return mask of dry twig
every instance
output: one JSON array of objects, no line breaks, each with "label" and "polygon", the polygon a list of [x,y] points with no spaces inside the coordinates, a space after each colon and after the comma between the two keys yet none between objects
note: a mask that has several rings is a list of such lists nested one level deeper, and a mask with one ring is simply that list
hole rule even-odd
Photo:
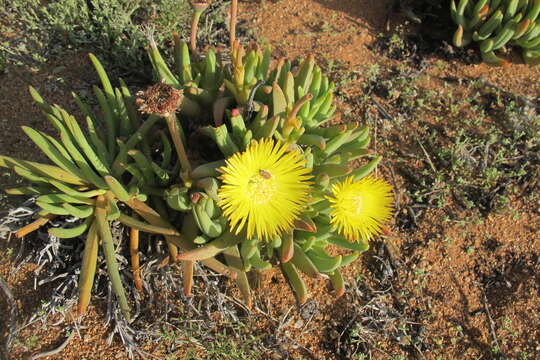
[{"label": "dry twig", "polygon": [[500,349],[500,347],[496,333],[495,329],[495,325],[490,312],[486,294],[484,289],[482,289],[484,307],[486,315],[487,316],[490,327],[490,329],[493,339],[498,349]]},{"label": "dry twig", "polygon": [[73,338],[75,334],[76,333],[72,331],[62,344],[56,348],[51,350],[40,353],[32,356],[30,360],[35,360],[41,358],[55,355],[60,353],[69,343]]},{"label": "dry twig", "polygon": [[7,322],[7,335],[5,343],[2,347],[2,352],[5,352],[5,356],[7,357],[11,345],[12,337],[16,327],[18,313],[17,308],[14,297],[8,285],[0,275],[0,288],[4,296],[5,300],[8,305],[9,309],[9,319]]}]

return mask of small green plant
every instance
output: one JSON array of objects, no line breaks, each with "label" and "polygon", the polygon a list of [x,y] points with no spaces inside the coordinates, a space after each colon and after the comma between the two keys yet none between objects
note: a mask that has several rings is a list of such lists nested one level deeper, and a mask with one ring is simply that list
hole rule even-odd
[{"label": "small green plant", "polygon": [[5,52],[0,49],[0,75],[6,72],[7,67],[8,63],[6,54],[5,53]]},{"label": "small green plant", "polygon": [[[10,21],[11,31],[18,33],[24,33],[24,37],[15,37],[0,46],[10,51],[10,58],[22,63],[39,64],[57,56],[63,56],[71,50],[91,51],[100,57],[105,66],[111,71],[135,78],[140,82],[147,82],[144,69],[149,65],[143,51],[147,41],[143,30],[152,31],[156,42],[162,47],[168,41],[172,32],[187,34],[189,29],[188,21],[191,14],[189,0],[163,0],[159,1],[141,0],[124,1],[120,0],[75,0],[49,1],[45,4],[38,0],[14,0],[4,2],[3,11]],[[214,42],[216,35],[205,28],[201,31],[207,42]],[[223,21],[219,14],[219,5],[215,9],[210,20],[217,25]]]},{"label": "small green plant", "polygon": [[26,346],[26,348],[31,349],[29,350],[35,349],[38,344],[40,339],[39,338],[37,335],[33,335],[26,339],[25,343],[24,341],[24,346]]},{"label": "small green plant", "polygon": [[[48,165],[1,156],[0,163],[30,181],[33,185],[7,190],[8,194],[35,195],[40,218],[17,233],[22,237],[57,216],[72,216],[82,220],[72,228],[49,228],[50,235],[63,238],[86,236],[79,285],[79,314],[84,314],[89,303],[100,246],[105,259],[112,287],[124,316],[130,318],[129,304],[119,272],[110,223],[116,220],[130,229],[131,266],[136,289],[141,290],[139,247],[139,231],[163,235],[168,245],[168,263],[182,262],[184,293],[191,296],[194,262],[198,261],[217,272],[235,279],[246,303],[251,304],[251,288],[246,273],[252,269],[262,271],[278,265],[301,304],[309,294],[300,272],[310,277],[330,279],[337,297],[344,293],[345,287],[340,268],[349,264],[368,248],[370,239],[382,231],[382,224],[391,218],[393,201],[390,185],[370,175],[382,158],[368,153],[369,129],[356,124],[328,125],[336,109],[333,100],[334,85],[309,56],[294,70],[291,62],[281,59],[272,68],[270,49],[250,48],[247,52],[235,39],[231,32],[230,66],[212,48],[204,55],[197,53],[196,35],[191,36],[191,47],[176,34],[173,51],[174,65],[170,68],[158,50],[156,42],[151,38],[148,53],[157,83],[133,97],[122,79],[115,88],[98,59],[90,54],[103,88],[93,88],[100,110],[97,114],[75,94],[75,101],[86,118],[86,134],[74,117],[58,106],[47,104],[33,88],[31,94],[47,118],[59,132],[60,140],[26,126],[24,131],[55,165]],[[196,31],[202,5],[208,5],[199,1],[192,4],[195,10],[191,27]],[[373,159],[355,170],[350,163],[369,156]],[[236,4],[233,0],[231,22],[236,20]]]},{"label": "small green plant", "polygon": [[540,0],[460,0],[457,4],[456,0],[451,0],[451,11],[452,19],[458,26],[453,38],[454,44],[459,47],[466,46],[472,41],[479,42],[483,60],[487,63],[494,66],[503,66],[509,63],[497,56],[494,52],[508,45],[517,46],[523,49],[523,60],[530,65],[536,65],[540,63],[540,23],[538,19],[540,12]]}]

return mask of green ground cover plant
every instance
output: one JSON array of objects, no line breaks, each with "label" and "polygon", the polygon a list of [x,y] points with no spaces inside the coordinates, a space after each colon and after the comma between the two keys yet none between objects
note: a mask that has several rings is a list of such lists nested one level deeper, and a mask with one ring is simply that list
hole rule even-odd
[{"label": "green ground cover plant", "polygon": [[[3,0],[0,4],[0,14],[5,18],[5,32],[24,32],[25,36],[6,40],[0,46],[2,53],[10,62],[37,66],[56,56],[63,56],[70,51],[90,51],[96,54],[109,70],[124,77],[133,76],[132,81],[145,82],[149,80],[145,70],[149,64],[144,50],[148,33],[151,33],[157,44],[163,48],[170,39],[170,34],[176,32],[183,36],[189,32],[189,20],[192,12],[188,0],[162,0],[158,1],[142,0],[131,1],[113,0],[84,0],[50,1],[45,4],[38,0],[23,0],[7,1]],[[206,43],[215,43],[223,34],[224,21],[223,8],[224,2],[216,2],[209,11],[204,23],[199,30],[199,38]]]}]

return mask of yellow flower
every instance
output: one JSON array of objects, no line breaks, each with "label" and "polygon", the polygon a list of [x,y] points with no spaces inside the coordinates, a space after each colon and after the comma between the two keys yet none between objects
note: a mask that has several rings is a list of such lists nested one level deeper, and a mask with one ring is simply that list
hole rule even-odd
[{"label": "yellow flower", "polygon": [[367,242],[375,235],[381,233],[381,225],[392,217],[394,200],[391,186],[383,180],[370,176],[354,182],[352,177],[348,177],[344,181],[334,184],[331,189],[333,197],[326,197],[331,203],[331,223],[336,226],[340,234],[344,236],[350,241],[360,241]]},{"label": "yellow flower", "polygon": [[226,161],[226,165],[220,168],[222,184],[218,192],[220,199],[218,204],[223,210],[224,214],[229,220],[231,229],[236,228],[237,235],[247,224],[247,237],[252,238],[255,234],[258,239],[271,239],[275,235],[292,229],[294,221],[302,210],[307,201],[311,183],[307,181],[312,177],[309,169],[305,167],[305,160],[298,150],[287,152],[288,145],[266,138],[251,143],[245,152],[235,154]]}]

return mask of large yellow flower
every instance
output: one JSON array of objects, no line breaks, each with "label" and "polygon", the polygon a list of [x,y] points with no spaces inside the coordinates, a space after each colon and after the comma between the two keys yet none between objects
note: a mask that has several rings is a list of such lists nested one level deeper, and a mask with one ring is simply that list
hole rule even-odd
[{"label": "large yellow flower", "polygon": [[344,181],[334,184],[331,189],[333,197],[326,197],[331,203],[331,223],[336,226],[340,234],[345,236],[349,241],[360,241],[367,242],[375,235],[381,232],[381,224],[387,221],[392,217],[394,200],[391,186],[383,180],[370,176],[354,182],[352,177],[348,177]]},{"label": "large yellow flower", "polygon": [[307,202],[310,186],[311,170],[305,167],[305,160],[298,150],[287,151],[288,145],[273,140],[269,138],[265,138],[258,141],[254,141],[250,144],[245,152],[235,154],[226,161],[226,165],[220,168],[222,184],[218,192],[220,199],[218,204],[223,210],[224,214],[229,220],[231,229],[236,229],[237,235],[247,225],[247,237],[252,238],[255,234],[258,239],[271,239],[275,235],[292,229],[294,221]]}]

